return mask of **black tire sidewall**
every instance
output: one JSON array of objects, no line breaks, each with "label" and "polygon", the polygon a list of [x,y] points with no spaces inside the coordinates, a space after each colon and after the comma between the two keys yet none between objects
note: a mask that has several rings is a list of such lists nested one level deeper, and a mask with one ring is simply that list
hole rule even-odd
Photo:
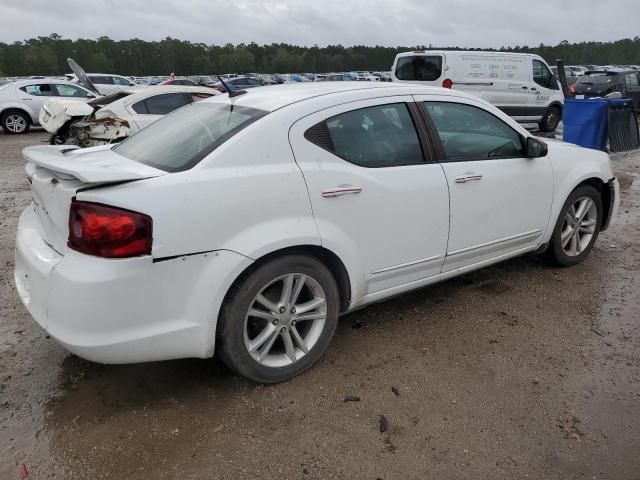
[{"label": "black tire sidewall", "polygon": [[[552,235],[550,247],[548,251],[553,261],[561,266],[570,266],[575,265],[583,261],[590,252],[599,235],[602,223],[603,209],[601,196],[597,189],[589,185],[582,185],[577,188],[570,194],[561,210]],[[565,253],[562,247],[560,239],[565,216],[570,207],[581,197],[588,197],[595,203],[597,212],[597,218],[595,231],[590,243],[580,255],[574,256],[570,256]]]},{"label": "black tire sidewall", "polygon": [[[2,115],[1,122],[2,127],[5,133],[13,135],[19,134],[23,134],[28,132],[30,127],[30,118],[24,113],[20,111],[13,110],[5,113]],[[6,121],[10,115],[18,115],[22,117],[25,121],[26,127],[22,132],[13,132],[9,130],[6,126]]]},{"label": "black tire sidewall", "polygon": [[[217,332],[217,354],[230,369],[242,376],[259,383],[273,383],[285,381],[300,374],[312,366],[322,355],[328,346],[335,331],[339,314],[339,295],[336,281],[326,266],[314,258],[302,255],[289,255],[289,256],[276,258],[256,268],[237,282],[230,292],[222,307]],[[244,322],[246,313],[251,303],[259,291],[268,283],[276,278],[291,273],[303,273],[312,277],[320,284],[326,296],[327,304],[327,317],[324,330],[317,342],[305,356],[292,365],[286,367],[272,368],[258,364],[250,355],[244,344]]]},{"label": "black tire sidewall", "polygon": [[[561,120],[561,113],[558,107],[553,106],[553,107],[548,108],[543,117],[539,125],[540,130],[545,133],[550,133],[556,130]],[[549,125],[548,120],[549,116],[552,112],[555,113],[558,120],[553,128]]]}]

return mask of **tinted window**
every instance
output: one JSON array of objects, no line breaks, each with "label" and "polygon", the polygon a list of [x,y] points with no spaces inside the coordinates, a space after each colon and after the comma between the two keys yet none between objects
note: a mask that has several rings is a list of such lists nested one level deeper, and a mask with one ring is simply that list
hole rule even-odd
[{"label": "tinted window", "polygon": [[523,156],[523,147],[520,135],[508,125],[501,120],[485,110],[465,104],[438,102],[426,102],[425,106],[434,124],[442,143],[448,160],[457,161],[480,160],[519,157]]},{"label": "tinted window", "polygon": [[305,132],[305,138],[348,162],[365,167],[373,168],[420,164],[424,162],[421,148],[414,124],[406,105],[401,103],[383,105],[355,110],[332,117],[318,124]]},{"label": "tinted window", "polygon": [[62,84],[55,84],[59,96],[66,97],[78,97],[87,98],[88,92],[78,87],[70,85]]},{"label": "tinted window", "polygon": [[19,88],[24,91],[30,95],[37,96],[56,96],[56,93],[50,84],[41,84],[37,85],[29,85]]},{"label": "tinted window", "polygon": [[542,62],[538,60],[533,60],[533,79],[537,84],[546,88],[552,88],[552,74],[547,66]]},{"label": "tinted window", "polygon": [[204,103],[200,102],[188,106],[162,118],[124,141],[113,150],[126,157],[169,172],[185,170],[191,168],[216,148],[238,132],[266,114],[265,111],[229,104]]},{"label": "tinted window", "polygon": [[583,85],[606,85],[613,84],[617,83],[618,78],[618,74],[614,73],[600,72],[590,73],[584,75],[579,79],[577,83]]},{"label": "tinted window", "polygon": [[442,71],[442,56],[433,56],[417,55],[415,56],[399,57],[397,61],[396,70],[396,76],[399,80],[416,81],[434,81],[441,77]]},{"label": "tinted window", "polygon": [[88,76],[89,79],[92,83],[96,84],[100,84],[104,85],[105,84],[109,84],[107,85],[113,84],[112,77],[108,76]]},{"label": "tinted window", "polygon": [[188,102],[186,96],[182,93],[172,93],[168,94],[157,95],[144,100],[144,106],[139,109],[146,108],[146,112],[140,111],[136,108],[138,104],[133,105],[133,109],[138,113],[145,113],[155,115],[165,115],[187,104]]}]

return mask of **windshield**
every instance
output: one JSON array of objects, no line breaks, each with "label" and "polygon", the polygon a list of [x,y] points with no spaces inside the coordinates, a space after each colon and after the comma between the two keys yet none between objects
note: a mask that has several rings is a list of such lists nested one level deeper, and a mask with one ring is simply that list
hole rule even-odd
[{"label": "windshield", "polygon": [[252,123],[268,113],[264,111],[230,104],[198,102],[181,108],[157,121],[124,141],[113,150],[118,154],[165,171],[174,172],[186,170],[194,166],[221,144]]},{"label": "windshield", "polygon": [[616,78],[617,74],[612,74],[603,72],[601,73],[589,73],[582,76],[578,81],[579,84],[594,85],[605,85],[609,84],[614,83]]}]

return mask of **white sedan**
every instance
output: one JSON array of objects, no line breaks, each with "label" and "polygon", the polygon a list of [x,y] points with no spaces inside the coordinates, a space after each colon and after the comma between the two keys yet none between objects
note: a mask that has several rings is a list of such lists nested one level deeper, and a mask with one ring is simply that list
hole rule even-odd
[{"label": "white sedan", "polygon": [[186,105],[220,94],[217,90],[208,87],[180,86],[167,86],[140,88],[129,88],[112,95],[98,97],[86,103],[79,103],[60,98],[53,98],[45,102],[39,114],[39,123],[51,134],[50,144],[68,144],[89,147],[118,142],[156,121],[171,112]]},{"label": "white sedan", "polygon": [[328,346],[340,314],[528,252],[544,252],[560,266],[581,263],[618,208],[618,186],[607,154],[557,142],[546,145],[492,105],[461,92],[406,84],[344,82],[280,85],[213,97],[175,111],[118,145],[79,150],[68,146],[36,146],[24,150],[34,200],[19,219],[15,279],[20,297],[33,317],[51,336],[75,354],[97,362],[124,363],[219,355],[232,370],[257,382],[283,382],[310,367]]}]

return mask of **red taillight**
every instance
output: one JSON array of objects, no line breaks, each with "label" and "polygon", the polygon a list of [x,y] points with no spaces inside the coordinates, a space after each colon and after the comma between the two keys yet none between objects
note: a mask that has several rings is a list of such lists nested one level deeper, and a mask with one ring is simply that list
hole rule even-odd
[{"label": "red taillight", "polygon": [[445,79],[442,83],[442,87],[444,88],[451,89],[453,85],[453,81],[450,79]]},{"label": "red taillight", "polygon": [[69,234],[68,247],[85,254],[108,258],[122,258],[151,254],[152,238],[152,219],[147,215],[118,208],[92,203],[73,200],[71,204],[69,219]]}]

